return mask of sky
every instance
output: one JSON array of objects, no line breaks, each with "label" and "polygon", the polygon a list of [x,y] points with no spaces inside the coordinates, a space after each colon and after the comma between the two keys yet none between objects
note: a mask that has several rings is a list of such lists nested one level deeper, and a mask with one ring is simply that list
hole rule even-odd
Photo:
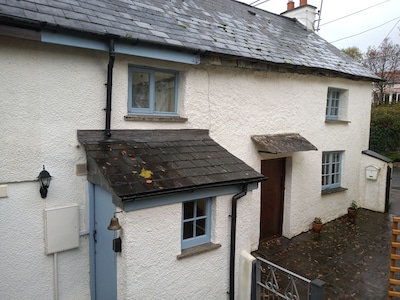
[{"label": "sky", "polygon": [[[318,34],[337,48],[342,49],[355,46],[365,53],[369,46],[379,47],[385,37],[389,37],[393,43],[400,44],[400,0],[308,0],[308,4],[317,7],[316,11],[320,11],[321,16]],[[288,0],[258,0],[237,0],[249,4],[253,4],[258,8],[263,9],[276,14],[286,11]],[[299,6],[299,0],[294,0],[295,7]]]}]

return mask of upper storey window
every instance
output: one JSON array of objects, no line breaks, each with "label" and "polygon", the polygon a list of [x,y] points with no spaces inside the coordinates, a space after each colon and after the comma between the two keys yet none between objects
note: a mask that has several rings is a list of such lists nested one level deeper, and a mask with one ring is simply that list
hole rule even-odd
[{"label": "upper storey window", "polygon": [[326,119],[334,120],[338,120],[339,116],[340,100],[340,94],[341,94],[340,90],[336,89],[329,88],[328,91],[327,96],[326,115]]},{"label": "upper storey window", "polygon": [[177,90],[178,76],[177,72],[164,70],[134,67],[129,67],[129,88],[128,113],[148,115],[177,115]]},{"label": "upper storey window", "polygon": [[326,109],[326,120],[336,122],[334,121],[347,122],[348,97],[348,91],[346,90],[335,88],[328,88],[327,96]]}]

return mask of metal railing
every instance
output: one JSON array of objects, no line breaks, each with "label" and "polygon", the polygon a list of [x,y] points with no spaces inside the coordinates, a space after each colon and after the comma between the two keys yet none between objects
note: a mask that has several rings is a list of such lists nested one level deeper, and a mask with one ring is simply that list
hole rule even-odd
[{"label": "metal railing", "polygon": [[281,299],[290,300],[321,300],[325,299],[324,290],[325,282],[319,279],[311,280],[294,273],[263,258],[257,257],[256,262],[256,300],[263,300]]}]

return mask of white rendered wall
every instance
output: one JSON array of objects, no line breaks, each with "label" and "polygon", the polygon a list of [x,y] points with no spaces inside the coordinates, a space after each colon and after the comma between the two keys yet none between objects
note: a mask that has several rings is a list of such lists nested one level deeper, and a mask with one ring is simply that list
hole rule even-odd
[{"label": "white rendered wall", "polygon": [[[213,199],[212,210],[212,223],[211,242],[222,245],[221,247],[211,251],[188,257],[178,259],[177,255],[181,255],[181,229],[182,207],[181,203],[119,214],[122,228],[121,237],[123,241],[122,251],[118,258],[118,278],[127,283],[118,285],[118,294],[120,299],[159,299],[161,294],[163,299],[229,299],[229,275],[231,202],[233,194]],[[252,194],[250,193],[238,201],[238,215],[236,249],[250,250],[248,234],[251,229],[247,220],[252,218],[253,211],[249,209]],[[236,278],[239,273],[239,257],[241,251],[236,250]],[[238,277],[235,284],[238,284]]]},{"label": "white rendered wall", "polygon": [[[75,203],[79,204],[80,214],[80,231],[84,234],[87,229],[87,183],[86,176],[76,176],[75,165],[86,161],[85,154],[77,142],[76,133],[77,128],[101,128],[103,123],[103,100],[105,93],[104,85],[107,55],[93,52],[83,52],[77,49],[64,49],[54,46],[0,37],[0,97],[2,114],[0,125],[3,131],[0,146],[0,182],[8,186],[8,196],[0,199],[0,225],[2,229],[0,248],[1,257],[0,264],[0,299],[54,299],[53,256],[45,254],[43,209],[49,207],[55,207]],[[59,299],[89,299],[89,242],[87,234],[80,237],[80,248],[58,253]],[[35,180],[42,168],[43,164],[52,176],[47,198],[42,200],[39,193],[39,183]]]},{"label": "white rendered wall", "polygon": [[[359,170],[362,150],[368,149],[370,109],[369,103],[370,83],[312,76],[243,71],[231,69],[224,70],[211,67],[207,72],[202,70],[191,72],[187,76],[186,108],[192,100],[203,104],[195,111],[187,112],[191,114],[211,116],[203,119],[210,124],[199,125],[208,127],[213,138],[223,146],[257,170],[260,170],[260,160],[276,158],[283,156],[258,154],[249,136],[257,134],[269,134],[291,132],[298,132],[318,148],[318,151],[299,152],[285,155],[291,157],[290,168],[287,173],[291,188],[285,191],[285,201],[290,201],[289,205],[285,203],[284,220],[284,235],[290,237],[309,229],[314,217],[319,216],[326,222],[345,214],[348,205],[352,199],[357,198],[360,192],[359,179]],[[321,196],[321,163],[322,151],[335,151],[344,149],[342,186],[349,189],[344,192]],[[349,90],[349,97],[346,120],[350,123],[325,123],[326,94],[328,86]],[[196,82],[210,82],[207,92],[196,86]],[[258,228],[259,220],[256,214],[253,219],[254,228]],[[254,193],[254,205],[259,205],[259,194]],[[257,244],[258,231],[253,240]],[[192,115],[185,115],[192,121]]]},{"label": "white rendered wall", "polygon": [[[255,169],[260,170],[261,160],[282,157],[258,154],[250,135],[298,132],[316,146],[319,150],[286,154],[287,164],[283,234],[290,237],[308,229],[313,218],[318,215],[326,222],[346,213],[347,205],[361,194],[360,173],[361,151],[368,148],[370,84],[357,81],[281,73],[248,71],[218,66],[189,66],[121,55],[117,55],[114,70],[111,129],[209,129],[212,138]],[[44,254],[44,231],[43,208],[78,202],[80,210],[81,231],[86,232],[88,219],[86,177],[75,175],[75,165],[86,161],[85,152],[76,139],[78,129],[104,129],[108,54],[99,52],[4,38],[0,38],[0,89],[2,113],[0,125],[4,133],[0,144],[1,162],[0,184],[8,185],[8,197],[0,198],[1,228],[14,228],[3,232],[0,250],[3,256],[0,265],[0,298],[25,298],[32,295],[36,298],[49,299],[53,298],[53,259]],[[153,283],[155,290],[164,289],[170,294],[182,288],[204,299],[204,288],[218,299],[226,297],[229,281],[230,208],[232,195],[218,198],[214,204],[212,240],[223,245],[219,249],[193,257],[176,260],[180,250],[181,208],[179,204],[123,214],[123,251],[118,257],[118,291],[120,299],[141,299],[133,295],[148,295],[148,284]],[[140,122],[126,121],[128,85],[128,64],[180,70],[179,114],[189,119],[186,123]],[[89,256],[88,237],[83,235],[80,248],[59,254],[59,287],[60,299],[87,299],[89,295]],[[236,265],[242,249],[249,252],[258,248],[259,230],[260,188],[238,201]],[[345,192],[321,196],[321,151],[344,150],[342,185],[349,189]],[[350,90],[347,118],[351,123],[337,124],[324,123],[327,86]],[[53,177],[47,199],[40,199],[38,182],[34,181],[44,164]]]},{"label": "white rendered wall", "polygon": [[[365,155],[363,155],[360,166],[360,180],[361,192],[359,197],[357,201],[358,205],[364,208],[380,212],[384,212],[385,210],[386,188],[387,172],[388,166],[393,169],[393,163],[387,163],[381,160]],[[379,168],[377,180],[373,180],[366,178],[366,167],[373,165]]]}]

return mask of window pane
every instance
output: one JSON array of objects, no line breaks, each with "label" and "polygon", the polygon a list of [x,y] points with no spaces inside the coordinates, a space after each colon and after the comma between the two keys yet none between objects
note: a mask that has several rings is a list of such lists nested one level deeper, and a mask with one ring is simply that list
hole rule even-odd
[{"label": "window pane", "polygon": [[326,111],[326,115],[329,115],[330,113],[330,102],[328,98],[327,100]]},{"label": "window pane", "polygon": [[193,238],[192,237],[194,236],[193,227],[193,221],[189,221],[184,223],[183,234],[183,239]]},{"label": "window pane", "polygon": [[201,220],[197,220],[196,225],[196,236],[198,236],[205,235],[206,229],[206,219],[199,219]]},{"label": "window pane", "polygon": [[340,155],[338,154],[340,153],[334,153],[333,156],[334,157],[333,160],[335,162],[339,162]]},{"label": "window pane", "polygon": [[155,104],[154,110],[161,112],[175,112],[175,74],[158,72],[155,72],[155,93],[154,106]]},{"label": "window pane", "polygon": [[338,175],[336,174],[333,175],[332,183],[338,183]]},{"label": "window pane", "polygon": [[184,205],[184,220],[193,218],[194,216],[194,207],[195,201],[191,201],[189,202],[185,202]]},{"label": "window pane", "polygon": [[328,180],[327,176],[323,176],[322,179],[322,185],[324,186],[328,184]]},{"label": "window pane", "polygon": [[207,201],[206,199],[200,199],[202,200],[197,200],[197,211],[196,215],[197,217],[201,216],[205,216],[206,215],[206,211]]},{"label": "window pane", "polygon": [[149,96],[150,78],[150,74],[146,73],[138,72],[133,72],[132,75],[132,104],[133,108],[149,108],[150,103]]}]

